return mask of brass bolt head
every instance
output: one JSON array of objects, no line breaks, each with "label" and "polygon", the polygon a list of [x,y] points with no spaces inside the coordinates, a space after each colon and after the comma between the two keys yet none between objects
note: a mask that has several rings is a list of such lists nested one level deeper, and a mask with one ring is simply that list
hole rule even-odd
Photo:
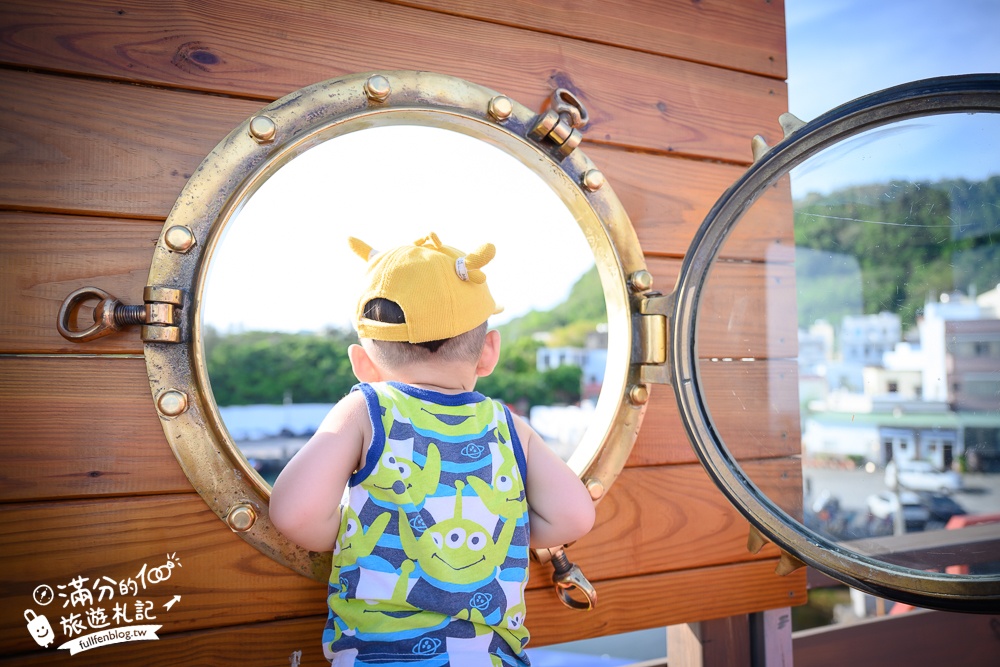
[{"label": "brass bolt head", "polygon": [[653,282],[653,278],[650,272],[644,269],[632,273],[629,279],[629,285],[634,292],[643,292],[651,289]]},{"label": "brass bolt head", "polygon": [[196,243],[196,239],[193,233],[188,227],[181,225],[175,225],[166,230],[164,234],[164,242],[171,251],[177,252],[182,254],[188,252]]},{"label": "brass bolt head", "polygon": [[251,505],[245,503],[241,503],[233,507],[228,513],[226,517],[226,522],[234,532],[246,532],[253,526],[257,518],[257,513]]},{"label": "brass bolt head", "polygon": [[596,169],[590,169],[582,176],[582,183],[587,190],[594,192],[602,188],[606,181],[603,173]]},{"label": "brass bolt head", "polygon": [[639,384],[637,385],[633,385],[629,390],[629,400],[635,405],[643,405],[647,403],[649,398],[649,392],[648,387],[644,384]]},{"label": "brass bolt head", "polygon": [[251,136],[257,143],[262,144],[272,142],[276,135],[277,127],[273,120],[265,116],[256,116],[249,122],[249,132]]},{"label": "brass bolt head", "polygon": [[593,478],[586,480],[585,485],[592,499],[596,501],[604,495],[605,491],[605,487],[601,481]]},{"label": "brass bolt head", "polygon": [[168,417],[175,417],[185,412],[188,407],[188,399],[186,394],[173,388],[162,393],[157,399],[156,404],[157,408],[161,415]]},{"label": "brass bolt head", "polygon": [[391,86],[389,81],[385,76],[379,75],[373,75],[365,82],[364,90],[367,97],[371,100],[381,102],[385,101],[389,96],[391,92]]},{"label": "brass bolt head", "polygon": [[489,103],[488,108],[489,115],[497,121],[501,122],[509,118],[513,111],[512,101],[506,96],[500,95],[492,98]]}]

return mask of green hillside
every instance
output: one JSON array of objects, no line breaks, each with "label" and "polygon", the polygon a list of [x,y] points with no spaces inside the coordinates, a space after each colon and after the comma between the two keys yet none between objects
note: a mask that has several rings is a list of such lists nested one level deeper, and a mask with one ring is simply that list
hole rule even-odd
[{"label": "green hillside", "polygon": [[[223,335],[207,327],[205,338],[207,364],[213,392],[218,405],[279,404],[285,401],[331,403],[340,399],[356,383],[347,358],[347,347],[357,341],[355,334],[334,329],[317,333],[250,332]],[[572,288],[566,300],[549,311],[533,311],[500,327],[502,342],[500,363],[492,375],[481,380],[476,389],[522,407],[579,402],[581,390],[581,369],[569,366],[539,373],[536,369],[535,352],[543,344],[531,337],[536,332],[552,332],[552,345],[582,345],[586,334],[606,319],[603,295],[596,267],[583,275]]]},{"label": "green hillside", "polygon": [[905,328],[913,325],[927,298],[947,292],[994,289],[1000,281],[1000,175],[978,182],[955,179],[932,182],[894,182],[849,188],[824,196],[811,194],[795,203],[796,276],[799,302],[799,326],[807,326],[820,317],[837,324],[845,313],[857,313],[858,303],[864,315],[886,311],[899,314]]}]

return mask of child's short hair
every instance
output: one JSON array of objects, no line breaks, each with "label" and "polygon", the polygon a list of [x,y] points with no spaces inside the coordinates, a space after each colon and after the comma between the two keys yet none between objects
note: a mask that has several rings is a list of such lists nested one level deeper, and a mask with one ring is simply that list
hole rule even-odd
[{"label": "child's short hair", "polygon": [[[418,343],[400,342],[369,339],[380,363],[390,368],[397,368],[414,363],[435,359],[443,361],[463,361],[471,363],[477,363],[484,347],[488,324],[484,322],[477,327],[454,337]],[[364,307],[364,318],[374,321],[395,324],[405,324],[405,316],[399,305],[392,301],[382,298],[376,298],[367,302]]]}]

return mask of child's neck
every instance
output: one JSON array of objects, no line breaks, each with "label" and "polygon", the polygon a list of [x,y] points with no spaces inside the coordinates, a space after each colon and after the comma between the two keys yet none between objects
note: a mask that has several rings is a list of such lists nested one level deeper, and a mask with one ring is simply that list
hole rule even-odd
[{"label": "child's neck", "polygon": [[475,367],[466,363],[455,362],[451,363],[427,363],[411,364],[405,367],[396,369],[386,375],[385,380],[401,382],[410,385],[442,393],[462,393],[474,390],[478,377],[475,371]]}]

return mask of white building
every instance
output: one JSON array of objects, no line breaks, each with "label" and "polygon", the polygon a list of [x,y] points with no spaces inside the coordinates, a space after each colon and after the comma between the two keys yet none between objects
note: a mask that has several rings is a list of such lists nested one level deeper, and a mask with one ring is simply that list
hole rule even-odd
[{"label": "white building", "polygon": [[603,383],[607,362],[607,325],[601,325],[587,336],[585,347],[542,347],[536,351],[536,367],[539,373],[566,365],[581,367],[582,398],[596,401]]},{"label": "white building", "polygon": [[901,321],[898,315],[886,312],[875,315],[845,316],[841,324],[840,333],[841,333],[840,346],[842,362],[848,366],[882,366],[884,354],[892,350],[902,339]]},{"label": "white building", "polygon": [[[860,457],[883,465],[890,460],[925,459],[944,469],[967,452],[986,469],[997,469],[1000,463],[1000,333],[997,305],[1000,300],[996,289],[975,299],[961,294],[944,294],[937,300],[927,302],[917,327],[920,342],[902,342],[898,316],[887,314],[846,317],[841,327],[843,364],[830,359],[825,369],[829,393],[808,403],[803,415],[803,448],[806,456]],[[805,357],[800,359],[800,386],[813,386],[823,364],[815,359],[819,338],[799,335],[806,342]],[[860,386],[855,386],[854,373],[860,373]]]}]

